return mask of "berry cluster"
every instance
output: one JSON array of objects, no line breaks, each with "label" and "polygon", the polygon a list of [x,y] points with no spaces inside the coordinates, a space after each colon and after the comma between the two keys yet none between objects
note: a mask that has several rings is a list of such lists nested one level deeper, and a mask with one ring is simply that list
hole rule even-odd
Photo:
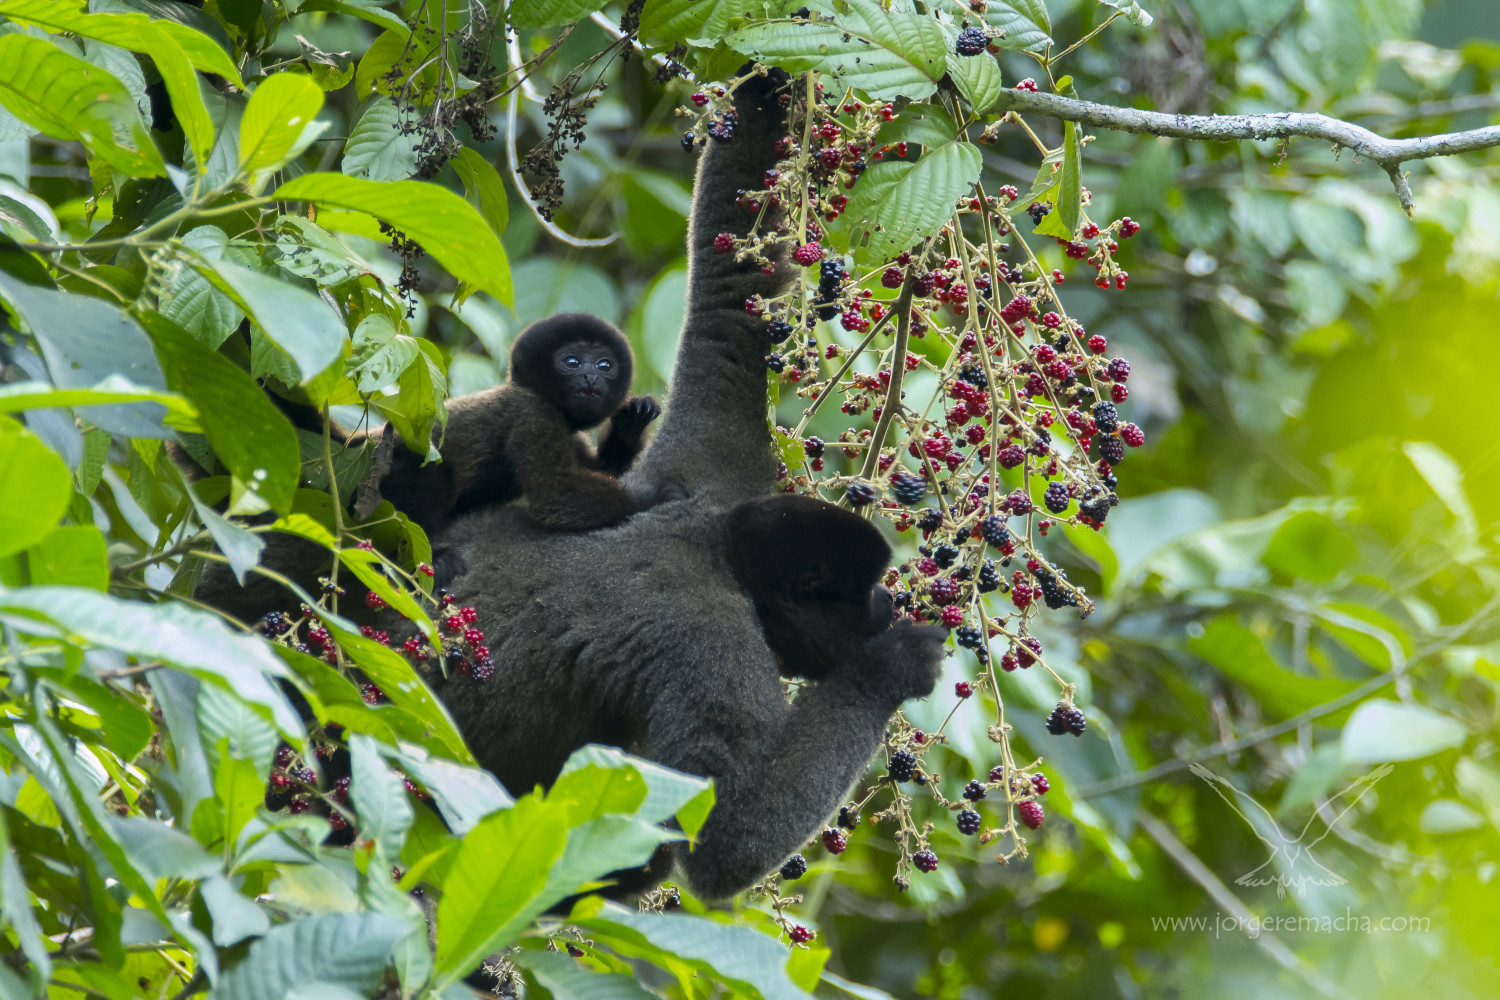
[{"label": "berry cluster", "polygon": [[[889,520],[897,532],[913,532],[916,551],[884,576],[898,613],[909,620],[944,625],[978,670],[953,688],[958,704],[989,705],[1002,699],[1005,675],[1035,667],[1056,679],[1068,714],[1048,718],[1051,731],[1082,733],[1084,715],[1073,705],[1074,689],[1051,669],[1034,626],[1038,615],[1067,610],[1086,618],[1095,608],[1077,568],[1070,580],[1050,536],[1100,530],[1118,502],[1119,468],[1147,436],[1128,416],[1132,364],[1070,316],[1060,293],[1069,269],[1087,264],[1099,289],[1124,290],[1129,276],[1116,260],[1121,244],[1142,229],[1129,217],[1096,222],[1087,217],[1092,197],[1082,191],[1076,228],[1064,234],[1057,194],[1024,196],[1017,187],[975,185],[940,232],[875,259],[841,254],[849,192],[885,161],[910,159],[920,147],[886,140],[881,128],[906,112],[795,83],[783,98],[790,110],[787,133],[775,142],[776,162],[758,189],[735,192],[736,204],[753,218],[748,235],[718,234],[711,249],[769,272],[794,271],[783,292],[751,296],[743,307],[766,325],[767,368],[775,384],[802,400],[800,424],[782,428],[781,486]],[[939,795],[921,760],[926,738],[897,717],[884,778],[872,789],[893,796],[895,804],[872,818],[901,821],[902,866],[931,871],[938,859],[909,814],[908,782]],[[1018,827],[1037,829],[1044,816],[1033,792],[1007,795],[1007,817],[995,829],[1025,850]],[[732,104],[732,85],[700,88],[691,98],[697,135],[711,130]],[[978,57],[992,44],[987,28],[963,23],[953,47],[961,57]],[[990,836],[975,797],[955,807],[958,834]],[[831,399],[851,421],[837,436],[807,428]],[[989,728],[1011,777],[1029,772],[1011,762],[1006,725]],[[839,824],[820,835],[830,855],[844,850],[850,828]],[[919,370],[938,387],[931,399],[909,398]],[[801,460],[788,454],[787,442],[801,442]],[[1035,93],[1038,83],[1026,78],[1015,89]],[[986,0],[967,0],[971,10],[982,11]]]}]

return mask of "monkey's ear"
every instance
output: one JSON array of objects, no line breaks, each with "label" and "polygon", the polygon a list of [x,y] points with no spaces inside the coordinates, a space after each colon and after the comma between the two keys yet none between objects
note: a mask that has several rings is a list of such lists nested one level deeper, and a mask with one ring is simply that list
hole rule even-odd
[{"label": "monkey's ear", "polygon": [[891,549],[872,522],[824,501],[798,495],[781,495],[744,502],[730,513],[729,559],[742,583],[754,595],[782,594],[837,601],[861,601],[877,583],[890,559]]}]

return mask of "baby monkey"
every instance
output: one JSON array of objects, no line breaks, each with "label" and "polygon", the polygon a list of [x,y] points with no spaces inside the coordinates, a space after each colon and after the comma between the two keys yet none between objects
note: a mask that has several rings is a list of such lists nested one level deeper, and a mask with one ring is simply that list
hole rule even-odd
[{"label": "baby monkey", "polygon": [[[564,313],[536,322],[523,331],[512,346],[507,381],[501,386],[449,400],[449,421],[440,449],[443,461],[423,465],[423,457],[406,448],[382,448],[377,461],[378,493],[434,537],[459,514],[479,507],[525,497],[531,517],[540,525],[567,532],[612,526],[655,502],[631,497],[614,477],[627,470],[642,448],[645,430],[662,412],[652,396],[627,397],[633,374],[633,357],[627,339],[613,324],[584,313]],[[596,452],[582,432],[607,421],[609,425]],[[358,435],[347,443],[360,444]]]}]

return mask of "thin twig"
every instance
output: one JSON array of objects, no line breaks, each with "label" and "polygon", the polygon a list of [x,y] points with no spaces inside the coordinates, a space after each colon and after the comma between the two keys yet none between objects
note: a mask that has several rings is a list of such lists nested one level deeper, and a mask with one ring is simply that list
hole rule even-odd
[{"label": "thin twig", "polygon": [[867,480],[871,479],[878,468],[881,447],[892,423],[901,406],[901,396],[911,319],[911,306],[915,280],[912,268],[908,267],[900,295],[894,308],[897,313],[897,329],[891,365],[891,379],[880,418],[874,431],[860,476]]},{"label": "thin twig", "polygon": [[1410,186],[1400,168],[1405,161],[1476,151],[1500,146],[1500,124],[1461,132],[1403,139],[1389,139],[1362,127],[1320,114],[1296,112],[1244,115],[1178,115],[1105,105],[1038,92],[1007,89],[998,101],[997,110],[1041,115],[1117,131],[1193,140],[1217,141],[1285,139],[1293,137],[1319,138],[1378,164],[1389,174],[1408,217],[1414,208]]}]

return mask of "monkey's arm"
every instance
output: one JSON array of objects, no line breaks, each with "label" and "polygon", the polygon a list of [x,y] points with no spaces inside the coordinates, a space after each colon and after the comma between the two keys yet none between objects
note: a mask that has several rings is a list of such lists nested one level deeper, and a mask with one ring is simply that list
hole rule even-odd
[{"label": "monkey's arm", "polygon": [[[774,463],[767,425],[764,358],[770,347],[764,321],[745,313],[745,300],[753,295],[775,296],[793,273],[788,263],[780,263],[775,275],[764,275],[753,262],[735,262],[735,254],[716,253],[712,246],[718,233],[746,236],[757,215],[735,206],[737,190],[764,191],[764,171],[775,166],[774,144],[785,134],[785,114],[775,94],[785,75],[774,78],[757,77],[745,82],[735,94],[738,124],[729,143],[710,140],[700,159],[688,237],[689,277],[688,308],[672,379],[672,391],[660,432],[627,481],[651,488],[671,481],[680,484],[691,495],[717,494],[716,499],[727,503],[771,491],[774,485]],[[774,207],[766,212],[762,231],[772,228],[784,213]]]},{"label": "monkey's arm", "polygon": [[847,666],[814,687],[804,688],[788,706],[776,676],[722,666],[710,677],[694,672],[701,685],[678,676],[660,693],[651,713],[651,757],[666,765],[715,779],[716,803],[693,850],[679,855],[694,891],[709,897],[724,897],[749,886],[799,848],[832,813],[865,768],[893,711],[906,699],[928,695],[935,681],[946,633],[942,629],[905,624],[866,640]]},{"label": "monkey's arm", "polygon": [[661,408],[652,396],[631,397],[611,418],[608,428],[596,454],[587,467],[618,477],[628,469],[642,450],[646,429],[661,414]]},{"label": "monkey's arm", "polygon": [[517,420],[506,435],[505,451],[533,520],[546,527],[566,531],[581,531],[614,525],[644,508],[644,504],[632,498],[618,481],[604,474],[585,467],[579,462],[574,439],[560,420],[537,419]]}]

